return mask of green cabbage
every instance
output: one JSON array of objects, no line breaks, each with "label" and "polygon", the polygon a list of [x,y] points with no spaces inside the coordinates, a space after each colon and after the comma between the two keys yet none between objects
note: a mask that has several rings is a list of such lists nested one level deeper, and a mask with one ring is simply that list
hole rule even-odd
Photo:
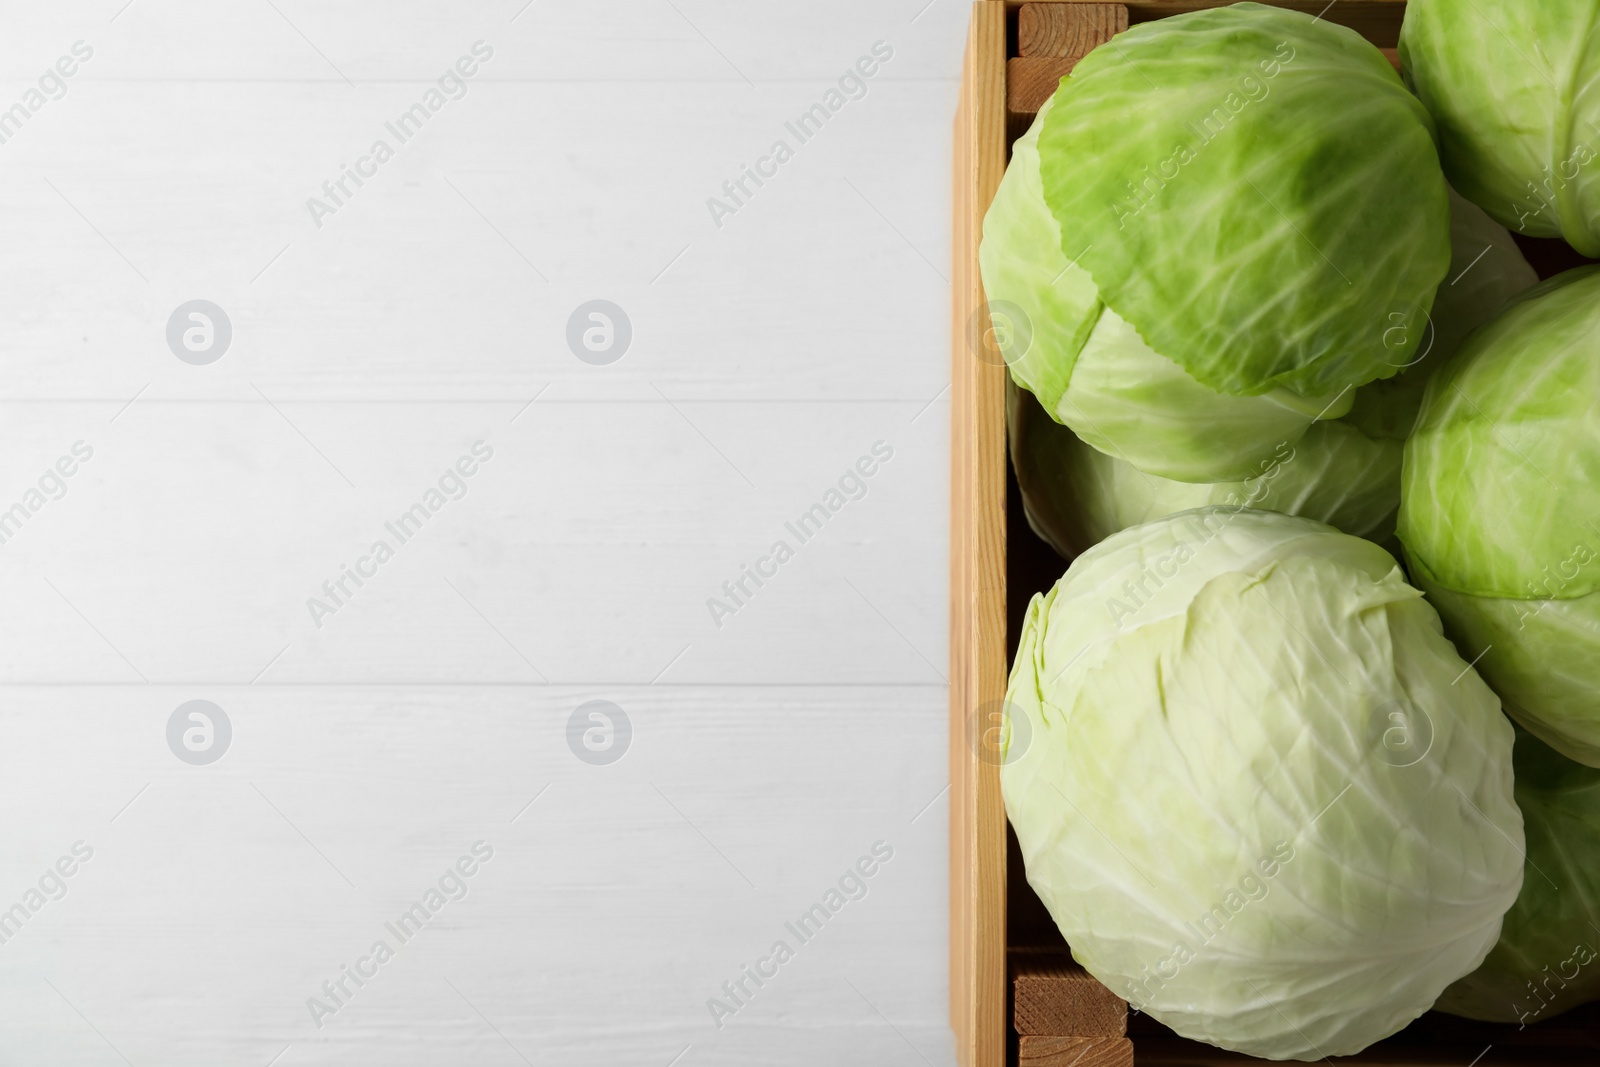
[{"label": "green cabbage", "polygon": [[1402,446],[1399,440],[1377,440],[1342,421],[1316,421],[1291,445],[1284,441],[1253,479],[1215,483],[1181,482],[1142,472],[1133,465],[1087,445],[1068,428],[1050,420],[1030,394],[1013,386],[1008,392],[1008,429],[1013,463],[1030,528],[1066,559],[1125,528],[1204,505],[1243,506],[1300,515],[1330,524],[1344,532],[1381,541],[1392,534],[1399,497]]},{"label": "green cabbage", "polygon": [[1600,390],[1600,267],[1566,272],[1525,292],[1495,320],[1478,331],[1429,385],[1420,419],[1406,446],[1398,530],[1413,573],[1469,657],[1481,656],[1478,666],[1519,722],[1567,757],[1600,767],[1600,524],[1585,503],[1600,483]]},{"label": "green cabbage", "polygon": [[1033,886],[1081,964],[1112,990],[1184,1036],[1267,1058],[1314,1058],[1358,1052],[1426,1011],[1446,987],[1484,961],[1522,882],[1522,823],[1512,797],[1512,731],[1495,697],[1443,636],[1437,616],[1382,548],[1308,520],[1247,509],[1206,508],[1125,530],[1080,556],[1051,591],[1030,601],[1006,698],[1011,742],[1001,766],[1002,795]]},{"label": "green cabbage", "polygon": [[1600,997],[1600,862],[1600,771],[1571,762],[1519,728],[1514,751],[1515,798],[1525,821],[1527,858],[1522,892],[1506,915],[1499,942],[1479,969],[1448,988],[1436,1005],[1437,1009],[1485,1021],[1535,1023]]},{"label": "green cabbage", "polygon": [[1538,279],[1507,229],[1452,189],[1449,193],[1451,258],[1445,281],[1439,286],[1419,350],[1400,373],[1361,388],[1346,419],[1372,437],[1404,439],[1415,423],[1428,379],[1463,345],[1471,332],[1492,318],[1513,297],[1536,284]]},{"label": "green cabbage", "polygon": [[1013,378],[1090,445],[1150,473],[1181,481],[1210,482],[1251,477],[1282,443],[1293,444],[1313,422],[1346,413],[1352,388],[1397,372],[1422,344],[1426,313],[1448,264],[1448,207],[1429,118],[1376,49],[1351,31],[1281,8],[1242,4],[1139,24],[1082,60],[1020,141],[985,220],[980,264],[991,309],[1023,324],[1001,342]]},{"label": "green cabbage", "polygon": [[1538,281],[1508,232],[1471,203],[1451,192],[1451,265],[1411,362],[1394,377],[1359,388],[1347,416],[1313,423],[1297,440],[1281,439],[1249,479],[1210,483],[1182,482],[1143,472],[1132,464],[1084,443],[1073,431],[1051,419],[1031,395],[1013,386],[1008,389],[1008,420],[1012,459],[1030,528],[1067,559],[1121,529],[1190,508],[1211,504],[1241,505],[1299,515],[1325,522],[1347,533],[1384,543],[1392,534],[1399,501],[1402,443],[1415,421],[1429,376],[1460,347],[1466,336],[1510,298]]},{"label": "green cabbage", "polygon": [[1508,227],[1536,236],[1561,236],[1587,257],[1600,257],[1600,188],[1596,161],[1600,140],[1600,55],[1595,33],[1600,7],[1598,0],[1539,0],[1533,3],[1509,3],[1486,0],[1410,0],[1398,46],[1406,79],[1437,122],[1443,168],[1454,186]]},{"label": "green cabbage", "polygon": [[1458,351],[1470,333],[1489,320],[1513,297],[1536,284],[1539,279],[1507,229],[1452,189],[1449,194],[1451,258],[1446,278],[1437,291],[1429,323],[1433,336],[1424,340],[1422,353],[1415,358],[1418,369],[1430,364],[1436,368]]}]

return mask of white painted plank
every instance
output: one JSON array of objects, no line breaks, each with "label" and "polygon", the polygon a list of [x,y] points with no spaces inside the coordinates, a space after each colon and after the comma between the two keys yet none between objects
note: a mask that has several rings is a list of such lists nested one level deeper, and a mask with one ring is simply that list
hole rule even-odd
[{"label": "white painted plank", "polygon": [[83,39],[102,51],[84,74],[89,79],[218,81],[227,80],[369,81],[431,78],[444,68],[440,52],[484,38],[500,50],[491,76],[572,84],[596,82],[704,82],[745,89],[775,82],[835,77],[877,39],[904,50],[891,76],[950,79],[959,67],[965,9],[950,0],[900,0],[866,3],[838,0],[790,4],[752,4],[721,0],[474,0],[445,4],[416,0],[337,4],[284,0],[262,3],[208,3],[203,0],[72,0],[52,5],[15,5],[7,11],[8,38],[0,47],[0,69],[7,78],[33,78],[71,41]]},{"label": "white painted plank", "polygon": [[[0,596],[30,610],[0,615],[0,681],[219,681],[268,682],[648,681],[672,664],[669,681],[943,683],[946,672],[942,597],[922,576],[939,573],[948,540],[917,502],[943,500],[946,456],[942,426],[931,413],[912,422],[906,405],[585,403],[487,404],[270,403],[260,397],[235,403],[137,401],[117,415],[114,404],[12,403],[0,442]],[[760,588],[746,575],[780,540],[794,552]],[[47,474],[76,445],[93,453],[69,479]],[[398,523],[416,505],[441,505],[425,522]],[[381,541],[394,555],[380,565],[371,549]],[[463,459],[477,470],[469,479],[451,473]],[[358,587],[345,571],[375,572]],[[494,458],[475,461],[475,444]]]},{"label": "white painted plank", "polygon": [[[0,147],[7,168],[0,195],[14,248],[50,249],[16,273],[0,322],[8,338],[0,396],[125,399],[149,383],[152,397],[239,396],[253,380],[278,396],[358,399],[528,396],[553,381],[556,395],[654,397],[650,381],[678,396],[781,399],[894,398],[922,402],[943,386],[948,111],[929,107],[927,86],[883,85],[802,145],[783,126],[817,95],[803,86],[760,108],[706,86],[642,96],[624,87],[486,86],[442,112],[411,143],[401,146],[383,126],[417,98],[415,87],[341,87],[160,84],[84,84]],[[163,339],[170,312],[197,296],[220,304],[235,326],[231,350],[212,366],[192,367],[173,359]],[[611,367],[587,366],[568,351],[565,325],[576,306],[599,296],[621,304],[635,325],[631,349]],[[305,206],[378,138],[394,144],[397,155],[318,229]],[[796,156],[719,227],[705,204],[784,137]],[[126,130],[141,146],[138,156],[117,155],[101,141],[107,128]],[[905,282],[871,299],[887,273]],[[907,189],[906,173],[928,175]]]},{"label": "white painted plank", "polygon": [[[731,1062],[768,1028],[840,1026],[851,1041],[878,1042],[850,982],[906,1026],[930,1027],[943,994],[941,925],[945,827],[940,785],[942,693],[888,688],[790,693],[772,689],[292,688],[67,687],[8,689],[0,798],[10,811],[36,810],[40,796],[55,798],[47,816],[15,823],[0,861],[0,886],[16,897],[80,838],[94,854],[6,944],[8,996],[33,1008],[0,1018],[0,1043],[57,1063],[105,1062],[46,983],[55,986],[133,1062],[206,1063],[220,1047],[262,1062],[291,1043],[289,1062],[427,1062],[443,1048],[492,1047],[443,981],[448,977],[533,1060],[609,1050],[622,1062],[665,1061],[686,1042],[703,1049],[692,1062]],[[172,706],[199,693],[223,706],[234,728],[230,752],[211,767],[187,767],[166,751],[162,730]],[[626,708],[634,729],[626,756],[609,766],[587,766],[568,750],[563,733],[572,708],[600,694]],[[408,945],[384,928],[480,838],[494,853]],[[805,945],[783,927],[820,899],[876,840],[894,853]],[[796,955],[718,1030],[704,1002],[781,938]],[[305,1001],[381,938],[396,956],[317,1029]]]}]

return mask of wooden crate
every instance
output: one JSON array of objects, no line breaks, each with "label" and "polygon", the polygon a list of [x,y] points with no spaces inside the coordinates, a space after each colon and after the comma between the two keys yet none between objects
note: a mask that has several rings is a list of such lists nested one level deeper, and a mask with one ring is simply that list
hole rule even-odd
[{"label": "wooden crate", "polygon": [[[1005,817],[991,738],[1023,609],[1030,596],[1058,578],[1065,565],[1027,529],[1006,456],[1004,365],[981,352],[975,324],[984,302],[976,258],[983,216],[1001,179],[1011,144],[1078,58],[1128,24],[1225,4],[1228,0],[1151,0],[1120,5],[1079,0],[980,0],[973,4],[955,131],[952,334],[951,651],[950,744],[951,798],[951,1019],[962,1067],[1165,1067],[1218,1067],[1259,1061],[1181,1039],[1147,1017],[1127,1018],[1126,1006],[1071,963],[1058,931],[1025,880],[1022,862]],[[1600,1064],[1600,1007],[1592,1006],[1525,1029],[1474,1023],[1433,1012],[1348,1062],[1381,1067]],[[1394,58],[1404,0],[1293,0],[1277,3],[1352,27]],[[1560,242],[1523,242],[1531,263],[1545,276],[1581,261]]]}]

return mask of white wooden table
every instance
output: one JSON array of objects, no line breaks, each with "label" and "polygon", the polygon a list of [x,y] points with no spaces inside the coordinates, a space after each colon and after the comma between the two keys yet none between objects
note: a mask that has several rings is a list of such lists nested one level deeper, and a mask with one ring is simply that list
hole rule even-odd
[{"label": "white wooden table", "polygon": [[[0,79],[0,134],[0,278],[0,811],[0,1064],[382,1064],[906,1064],[951,1062],[946,1025],[946,599],[949,139],[965,5],[957,0],[494,2],[102,1],[3,5]],[[598,298],[624,309],[633,336],[614,363],[580,361],[566,340],[573,310]],[[213,362],[187,363],[167,344],[168,317],[192,299],[222,308],[233,337]],[[879,841],[893,852],[810,938],[788,929]],[[893,52],[805,141],[789,131],[878,41]],[[171,748],[168,719],[193,699],[220,707],[232,736],[216,754],[220,722]],[[568,719],[594,699],[623,708],[631,730],[582,734]],[[706,203],[757,164],[771,175],[728,213]],[[439,906],[402,941],[390,926],[444,877]],[[479,441],[493,456],[436,496],[427,493]],[[879,441],[893,453],[832,500],[827,494]],[[385,527],[419,502],[428,519],[404,542]],[[732,601],[722,590],[765,557],[768,577]],[[402,143],[386,126],[418,103],[428,119]],[[803,542],[786,528],[819,502],[828,519]],[[322,190],[347,167],[367,172],[333,203]],[[763,986],[741,975],[766,957]]]}]

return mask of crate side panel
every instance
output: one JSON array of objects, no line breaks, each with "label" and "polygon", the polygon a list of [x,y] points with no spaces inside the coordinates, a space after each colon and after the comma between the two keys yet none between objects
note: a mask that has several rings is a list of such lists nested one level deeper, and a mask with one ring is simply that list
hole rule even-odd
[{"label": "crate side panel", "polygon": [[970,741],[981,709],[1003,698],[1005,676],[1004,589],[1004,368],[977,359],[971,343],[971,324],[984,302],[975,264],[982,218],[1003,173],[1005,158],[1004,66],[1006,55],[1006,8],[1000,0],[982,0],[974,5],[963,77],[963,104],[957,132],[957,179],[952,371],[952,686],[951,690],[952,846],[951,940],[953,1021],[961,1062],[968,1067],[999,1067],[1004,1061],[1007,1032],[1005,945],[1005,827],[997,770]]}]

